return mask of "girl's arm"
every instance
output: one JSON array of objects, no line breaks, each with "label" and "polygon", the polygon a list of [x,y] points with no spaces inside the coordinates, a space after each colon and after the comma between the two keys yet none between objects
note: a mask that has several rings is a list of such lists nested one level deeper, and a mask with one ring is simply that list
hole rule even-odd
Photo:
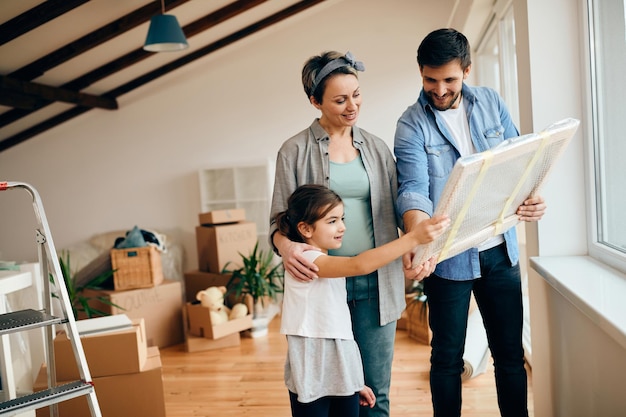
[{"label": "girl's arm", "polygon": [[370,387],[366,386],[364,386],[364,387],[359,393],[359,405],[362,406],[371,408],[375,405],[376,399],[374,394]]},{"label": "girl's arm", "polygon": [[399,238],[384,245],[365,251],[354,257],[328,256],[321,256],[316,259],[315,264],[319,267],[318,276],[324,278],[355,276],[368,274],[393,261],[412,249],[417,245],[430,242],[443,233],[445,229],[449,226],[451,220],[446,216],[437,216],[430,219],[423,221],[411,231]]}]

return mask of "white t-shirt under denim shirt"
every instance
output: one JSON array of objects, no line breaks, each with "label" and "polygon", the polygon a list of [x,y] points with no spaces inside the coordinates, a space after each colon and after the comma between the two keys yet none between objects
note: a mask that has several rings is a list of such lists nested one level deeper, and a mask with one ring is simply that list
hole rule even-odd
[{"label": "white t-shirt under denim shirt", "polygon": [[[464,102],[461,98],[459,105],[456,109],[451,108],[444,111],[434,109],[444,121],[450,132],[456,144],[461,157],[477,153],[472,141]],[[487,239],[477,247],[479,252],[495,247],[504,242],[504,236],[501,234]]]}]

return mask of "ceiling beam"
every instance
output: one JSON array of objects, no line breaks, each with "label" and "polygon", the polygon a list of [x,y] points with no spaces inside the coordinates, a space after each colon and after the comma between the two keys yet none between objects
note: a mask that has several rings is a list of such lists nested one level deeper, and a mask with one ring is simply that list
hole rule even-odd
[{"label": "ceiling beam", "polygon": [[[9,74],[12,77],[30,81],[43,75],[46,71],[63,63],[113,38],[150,20],[151,17],[161,12],[161,7],[160,2],[154,1],[150,1],[148,4],[120,18],[115,20],[84,36],[64,46]],[[165,9],[170,10],[190,0],[165,0]]]},{"label": "ceiling beam", "polygon": [[[92,84],[145,59],[152,56],[153,52],[147,52],[141,47],[128,53],[81,76],[61,86],[63,88],[79,91],[86,88]],[[183,29],[187,39],[206,30],[207,30],[256,6],[268,0],[238,0],[187,25]],[[16,121],[51,103],[43,101],[40,106],[32,109],[13,109],[0,114],[0,128]]]},{"label": "ceiling beam", "polygon": [[68,12],[90,0],[48,0],[5,22],[0,25],[0,45],[3,45],[20,36],[46,23],[63,14]]},{"label": "ceiling beam", "polygon": [[[187,55],[122,85],[104,94],[104,95],[116,98],[170,72],[243,38],[281,21],[324,1],[325,0],[303,0],[272,15]],[[90,110],[91,109],[83,106],[76,106],[49,119],[19,133],[0,141],[0,152],[25,141],[32,137],[71,119]]]},{"label": "ceiling beam", "polygon": [[0,141],[0,152],[19,144],[41,133],[62,123],[90,110],[90,108],[79,106],[77,106],[60,114],[52,117],[43,122],[37,124],[17,134]]},{"label": "ceiling beam", "polygon": [[41,108],[43,103],[58,101],[89,107],[94,107],[113,110],[118,108],[118,103],[114,98],[108,97],[103,97],[79,92],[67,89],[48,86],[43,84],[24,81],[6,76],[0,75],[0,104],[7,106],[25,109]]},{"label": "ceiling beam", "polygon": [[279,22],[325,0],[303,0],[242,29],[173,61],[132,80],[111,91],[106,94],[114,97],[118,97],[170,72],[175,70],[185,65],[257,32],[263,29]]}]

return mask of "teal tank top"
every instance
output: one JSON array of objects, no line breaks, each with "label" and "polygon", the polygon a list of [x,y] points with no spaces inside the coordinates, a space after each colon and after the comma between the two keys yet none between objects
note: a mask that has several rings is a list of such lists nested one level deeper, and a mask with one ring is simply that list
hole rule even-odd
[{"label": "teal tank top", "polygon": [[344,203],[344,207],[346,231],[344,235],[342,247],[328,252],[332,255],[347,256],[353,256],[374,247],[374,238],[369,181],[361,156],[347,163],[340,163],[330,162],[330,188],[340,195]]}]

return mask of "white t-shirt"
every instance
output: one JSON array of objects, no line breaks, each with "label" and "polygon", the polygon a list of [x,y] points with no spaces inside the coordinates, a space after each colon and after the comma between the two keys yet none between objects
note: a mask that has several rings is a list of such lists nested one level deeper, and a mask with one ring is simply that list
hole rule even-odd
[{"label": "white t-shirt", "polygon": [[[312,281],[302,282],[295,279],[286,270],[281,319],[281,334],[320,338],[353,340],[351,317],[347,302],[347,295],[345,278],[319,278]],[[304,252],[304,256],[312,262],[320,256],[329,256],[320,251],[314,250]]]},{"label": "white t-shirt", "polygon": [[[462,97],[458,108],[441,111],[437,110],[446,124],[456,143],[461,156],[466,156],[476,153],[471,137],[468,120],[465,109]],[[479,251],[487,250],[498,245],[504,241],[503,235],[497,235],[487,240],[477,247]]]},{"label": "white t-shirt", "polygon": [[466,156],[475,153],[476,151],[471,138],[468,120],[462,98],[461,97],[459,106],[455,109],[450,109],[443,111],[437,110],[440,115],[445,122],[456,143],[461,156]]}]

